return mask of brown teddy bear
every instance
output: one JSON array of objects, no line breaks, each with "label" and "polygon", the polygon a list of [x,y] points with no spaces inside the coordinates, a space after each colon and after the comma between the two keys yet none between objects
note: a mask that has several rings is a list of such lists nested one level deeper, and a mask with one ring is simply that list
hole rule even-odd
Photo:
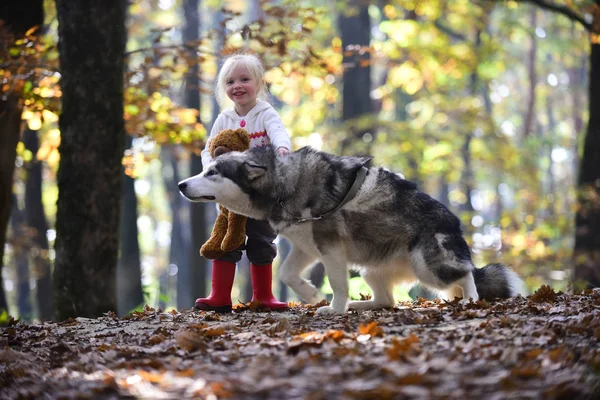
[{"label": "brown teddy bear", "polygon": [[[217,217],[210,237],[206,243],[200,248],[200,254],[208,259],[216,259],[231,251],[235,250],[245,243],[246,233],[245,235],[246,217],[234,213],[219,204],[219,213]],[[239,128],[234,130],[230,129],[226,129],[221,131],[211,139],[209,146],[209,150],[212,157],[215,158],[222,154],[232,151],[244,151],[249,149],[250,139],[249,135],[246,130]]]}]

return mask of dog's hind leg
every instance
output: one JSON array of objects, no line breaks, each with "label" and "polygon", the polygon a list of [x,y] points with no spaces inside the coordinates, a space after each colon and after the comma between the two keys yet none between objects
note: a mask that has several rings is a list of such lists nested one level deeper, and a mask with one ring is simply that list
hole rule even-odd
[{"label": "dog's hind leg", "polygon": [[475,285],[473,274],[474,267],[471,262],[468,253],[468,248],[461,236],[451,236],[438,234],[431,240],[425,240],[412,250],[410,255],[411,265],[419,281],[430,288],[446,291],[450,290],[454,294],[458,294],[456,288],[461,289],[464,302],[471,298],[476,302],[479,298]]},{"label": "dog's hind leg", "polygon": [[319,299],[319,290],[307,280],[301,277],[302,272],[307,268],[310,263],[316,260],[317,258],[303,251],[295,246],[293,246],[289,254],[282,265],[279,272],[279,277],[283,283],[289,286],[298,296],[302,300],[307,303],[316,303]]},{"label": "dog's hind leg", "polygon": [[330,306],[320,307],[316,312],[323,315],[342,315],[347,312],[348,304],[349,279],[346,259],[341,250],[334,250],[332,253],[322,256],[321,260],[324,266],[331,287],[333,291],[333,298]]},{"label": "dog's hind leg", "polygon": [[393,294],[394,280],[387,274],[379,272],[375,272],[373,273],[368,273],[362,276],[365,281],[373,291],[373,295],[372,300],[358,301],[352,301],[349,303],[349,307],[358,311],[363,310],[387,308],[391,308],[395,305]]}]

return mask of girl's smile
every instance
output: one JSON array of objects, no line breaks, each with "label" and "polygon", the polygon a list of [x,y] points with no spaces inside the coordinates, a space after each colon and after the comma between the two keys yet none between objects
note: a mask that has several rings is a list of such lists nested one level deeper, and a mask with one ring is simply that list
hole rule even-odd
[{"label": "girl's smile", "polygon": [[237,66],[231,73],[226,82],[226,94],[234,103],[236,112],[241,116],[245,116],[257,103],[258,83],[245,66]]}]

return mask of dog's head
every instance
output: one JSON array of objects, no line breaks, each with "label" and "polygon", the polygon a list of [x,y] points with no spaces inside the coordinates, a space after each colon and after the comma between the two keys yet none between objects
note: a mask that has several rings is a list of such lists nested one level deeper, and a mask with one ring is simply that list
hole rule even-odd
[{"label": "dog's head", "polygon": [[253,149],[247,152],[229,152],[216,158],[198,175],[189,178],[179,183],[179,189],[183,196],[194,202],[216,202],[239,214],[258,219],[264,219],[268,210],[268,200],[277,196],[274,192],[273,177],[276,158],[274,151],[269,147]]}]

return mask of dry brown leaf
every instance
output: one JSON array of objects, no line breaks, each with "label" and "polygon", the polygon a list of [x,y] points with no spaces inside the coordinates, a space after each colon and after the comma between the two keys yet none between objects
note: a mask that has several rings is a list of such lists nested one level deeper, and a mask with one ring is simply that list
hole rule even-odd
[{"label": "dry brown leaf", "polygon": [[204,337],[200,332],[186,329],[183,329],[176,332],[174,336],[177,344],[179,347],[190,352],[199,350],[205,353],[207,345],[206,341]]},{"label": "dry brown leaf", "polygon": [[227,332],[222,328],[204,328],[206,329],[202,330],[202,334],[207,337],[214,337],[223,335]]},{"label": "dry brown leaf", "polygon": [[553,302],[556,298],[556,294],[550,286],[546,285],[542,285],[534,294],[530,296],[530,300],[536,303]]},{"label": "dry brown leaf", "polygon": [[328,338],[330,338],[337,342],[339,342],[346,337],[346,333],[342,331],[338,330],[328,330],[325,332],[325,336]]},{"label": "dry brown leaf", "polygon": [[400,385],[420,385],[424,382],[425,378],[425,375],[420,373],[410,373],[406,375],[401,377],[399,377],[396,381],[396,383]]},{"label": "dry brown leaf", "polygon": [[418,345],[420,341],[418,337],[411,333],[409,337],[402,339],[393,338],[392,343],[392,347],[387,349],[386,352],[388,356],[391,360],[401,360],[405,358],[409,354],[418,350],[416,345]]},{"label": "dry brown leaf", "polygon": [[232,393],[225,388],[225,384],[222,382],[214,382],[209,385],[210,389],[211,392],[218,398],[226,398],[231,397]]},{"label": "dry brown leaf", "polygon": [[539,376],[540,372],[540,365],[526,365],[524,366],[519,366],[511,369],[511,376],[520,378],[525,379],[531,379]]},{"label": "dry brown leaf", "polygon": [[540,348],[536,348],[528,351],[524,354],[527,359],[535,359],[539,356],[544,353],[544,350]]},{"label": "dry brown leaf", "polygon": [[361,324],[358,329],[359,333],[360,334],[365,335],[369,335],[372,337],[381,337],[385,334],[384,333],[383,329],[379,326],[377,324],[374,320],[368,324],[364,325]]},{"label": "dry brown leaf", "polygon": [[159,344],[165,341],[166,339],[167,338],[163,335],[158,334],[160,335],[155,335],[151,336],[148,340],[148,342],[150,345],[154,345]]},{"label": "dry brown leaf", "polygon": [[163,373],[158,374],[160,373],[149,372],[142,370],[141,370],[136,373],[144,380],[153,383],[161,383],[164,379]]}]

